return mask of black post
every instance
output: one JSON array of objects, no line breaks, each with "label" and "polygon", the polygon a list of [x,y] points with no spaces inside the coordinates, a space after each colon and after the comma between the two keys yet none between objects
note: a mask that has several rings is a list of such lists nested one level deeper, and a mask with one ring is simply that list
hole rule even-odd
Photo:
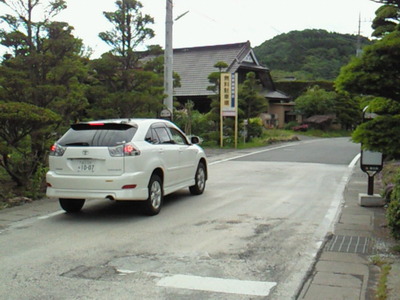
[{"label": "black post", "polygon": [[372,176],[368,174],[368,195],[373,195],[374,193],[374,178],[373,174]]}]

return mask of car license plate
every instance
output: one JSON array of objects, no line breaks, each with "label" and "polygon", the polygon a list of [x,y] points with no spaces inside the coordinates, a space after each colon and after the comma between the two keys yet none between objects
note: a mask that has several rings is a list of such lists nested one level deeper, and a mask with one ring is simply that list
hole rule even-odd
[{"label": "car license plate", "polygon": [[80,173],[94,173],[95,171],[95,164],[93,160],[80,160],[78,163],[77,167],[77,171]]}]

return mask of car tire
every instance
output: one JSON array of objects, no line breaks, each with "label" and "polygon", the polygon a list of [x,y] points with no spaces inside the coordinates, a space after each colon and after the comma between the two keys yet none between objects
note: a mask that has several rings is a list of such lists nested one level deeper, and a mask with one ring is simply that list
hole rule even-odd
[{"label": "car tire", "polygon": [[82,208],[85,202],[85,199],[59,199],[60,207],[68,213],[75,213],[79,212]]},{"label": "car tire", "polygon": [[206,182],[206,168],[203,162],[200,162],[198,165],[195,176],[195,185],[189,187],[191,194],[195,195],[199,195],[203,193],[205,188]]},{"label": "car tire", "polygon": [[163,204],[163,184],[161,179],[159,175],[153,174],[150,179],[148,187],[148,198],[145,202],[145,213],[150,216],[156,215],[160,212],[162,204]]}]

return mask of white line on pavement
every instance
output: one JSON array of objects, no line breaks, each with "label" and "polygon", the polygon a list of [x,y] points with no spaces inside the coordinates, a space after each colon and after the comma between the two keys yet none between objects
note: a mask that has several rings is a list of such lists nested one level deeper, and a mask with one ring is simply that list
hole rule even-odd
[{"label": "white line on pavement", "polygon": [[214,162],[209,163],[209,165],[213,165],[228,161],[237,159],[252,155],[261,153],[275,150],[288,147],[292,147],[297,145],[300,143],[295,143],[291,144],[287,144],[280,146],[269,148],[249,153],[243,154],[236,156],[224,159],[219,160]]},{"label": "white line on pavement", "polygon": [[348,167],[351,168],[353,168],[358,161],[361,155],[361,153],[360,153],[358,154],[357,154],[351,162]]},{"label": "white line on pavement", "polygon": [[[211,277],[206,277],[190,275],[183,275],[179,274],[173,275],[151,272],[143,272],[146,274],[153,277],[160,278],[157,283],[158,286],[169,288],[175,288],[186,289],[210,292],[216,292],[242,295],[261,296],[268,296],[272,288],[276,286],[276,282],[251,281],[247,280],[228,279]],[[138,272],[136,271],[125,269],[117,269],[117,272],[121,275],[128,275],[136,273]]]},{"label": "white line on pavement", "polygon": [[276,286],[277,283],[273,282],[251,281],[243,280],[229,279],[184,275],[173,275],[164,278],[158,281],[157,285],[164,287],[178,288],[194,290],[235,294],[257,296],[268,296],[272,288]]},{"label": "white line on pavement", "polygon": [[38,217],[37,219],[42,220],[47,219],[51,217],[53,217],[64,213],[66,212],[62,210],[58,210],[60,211],[57,211],[53,213],[48,214],[43,216]]}]

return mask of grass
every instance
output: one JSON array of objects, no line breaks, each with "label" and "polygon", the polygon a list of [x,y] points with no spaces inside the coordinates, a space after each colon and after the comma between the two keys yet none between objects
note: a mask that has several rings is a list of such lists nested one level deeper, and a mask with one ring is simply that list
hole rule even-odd
[{"label": "grass", "polygon": [[380,268],[380,273],[378,282],[375,293],[375,299],[380,300],[386,300],[388,296],[388,291],[387,286],[388,276],[391,270],[391,264],[386,261],[380,257],[379,256],[375,256],[371,258],[372,263]]},{"label": "grass", "polygon": [[350,137],[352,133],[351,131],[341,130],[331,130],[325,131],[314,129],[309,129],[308,131],[302,132],[298,132],[298,134],[307,136],[318,137],[326,138],[343,137]]},{"label": "grass", "polygon": [[383,300],[387,299],[387,292],[388,294],[387,287],[387,279],[391,269],[391,265],[389,264],[384,264],[381,268],[381,272],[376,291],[376,299],[379,300]]},{"label": "grass", "polygon": [[295,136],[292,131],[273,129],[275,130],[265,130],[263,133],[262,137],[258,138],[254,138],[249,142],[243,143],[245,142],[241,142],[237,145],[239,149],[253,148],[260,147],[280,142],[293,141],[295,137]]},{"label": "grass", "polygon": [[[244,149],[260,147],[269,145],[274,143],[290,141],[294,141],[296,134],[292,131],[288,130],[270,129],[268,130],[264,130],[262,136],[258,138],[253,138],[248,142],[244,142],[242,137],[238,137],[238,149]],[[224,145],[223,149],[232,149],[234,146],[234,138],[230,137],[224,140]],[[215,142],[209,143],[211,142],[205,142],[201,144],[202,147],[211,148],[220,148],[219,144]]]}]

